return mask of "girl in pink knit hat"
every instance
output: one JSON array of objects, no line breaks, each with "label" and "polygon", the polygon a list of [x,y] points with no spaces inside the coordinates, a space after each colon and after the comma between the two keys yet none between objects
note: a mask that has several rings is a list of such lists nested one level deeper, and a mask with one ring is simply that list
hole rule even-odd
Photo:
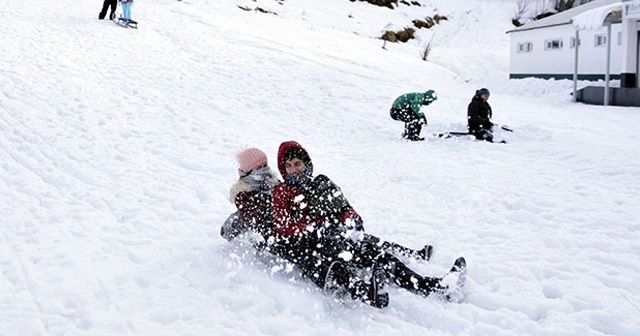
[{"label": "girl in pink knit hat", "polygon": [[226,239],[230,240],[247,231],[252,231],[261,234],[265,239],[273,234],[272,198],[273,187],[280,183],[276,176],[269,167],[266,154],[258,148],[248,148],[240,151],[235,155],[239,166],[239,179],[230,189],[230,201],[236,205],[237,212],[231,215],[223,225],[221,235]]}]

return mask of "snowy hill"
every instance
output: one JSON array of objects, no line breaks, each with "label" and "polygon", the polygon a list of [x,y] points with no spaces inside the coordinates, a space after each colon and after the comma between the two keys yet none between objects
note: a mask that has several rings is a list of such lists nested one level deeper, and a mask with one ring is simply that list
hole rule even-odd
[{"label": "snowy hill", "polygon": [[[97,21],[101,1],[81,1],[63,9],[58,2],[4,1],[0,13],[0,213],[0,335],[637,335],[640,330],[638,298],[640,181],[640,109],[571,104],[569,82],[507,81],[508,41],[504,31],[508,29],[515,1],[431,0],[393,10],[345,0],[251,1],[157,1],[137,1],[132,10],[140,30],[124,29],[108,21]],[[219,237],[219,226],[234,207],[227,199],[228,189],[237,178],[234,153],[245,145],[264,149],[273,167],[279,143],[295,139],[310,150],[316,171],[334,179],[363,218],[368,232],[410,246],[435,245],[435,256],[429,264],[411,264],[426,275],[442,275],[458,255],[465,255],[470,267],[465,300],[458,304],[426,299],[392,288],[390,307],[380,310],[359,304],[339,305],[302,280],[268,272],[252,257]],[[463,139],[437,140],[431,133],[465,128],[466,107],[475,89],[489,86],[496,121],[511,125],[517,132],[501,134],[510,144],[495,145]],[[440,99],[425,110],[429,119],[425,143],[408,143],[398,140],[403,125],[388,118],[389,105],[398,94],[435,89]],[[412,18],[436,13],[449,17],[437,27],[432,58],[422,62],[419,53],[434,32],[418,31],[418,39],[405,45],[387,44],[386,51],[377,37],[385,27],[401,28]],[[238,6],[261,6],[279,15],[240,10]]]}]

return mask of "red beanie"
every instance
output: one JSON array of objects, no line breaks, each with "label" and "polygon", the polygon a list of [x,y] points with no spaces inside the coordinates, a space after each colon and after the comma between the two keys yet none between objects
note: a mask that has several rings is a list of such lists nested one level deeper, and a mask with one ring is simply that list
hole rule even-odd
[{"label": "red beanie", "polygon": [[259,149],[255,148],[250,148],[239,151],[236,156],[237,162],[238,160],[240,170],[247,173],[253,170],[267,165],[267,158],[266,154]]}]

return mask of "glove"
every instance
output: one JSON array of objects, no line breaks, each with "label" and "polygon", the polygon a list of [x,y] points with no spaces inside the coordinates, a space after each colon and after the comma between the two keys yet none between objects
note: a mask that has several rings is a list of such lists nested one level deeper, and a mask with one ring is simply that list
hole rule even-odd
[{"label": "glove", "polygon": [[222,226],[220,230],[220,234],[224,239],[228,240],[232,240],[239,235],[243,233],[248,231],[248,228],[236,212],[234,212],[226,219]]},{"label": "glove", "polygon": [[427,122],[426,116],[424,116],[420,118],[419,123],[420,124],[424,125],[428,125],[428,120]]},{"label": "glove", "polygon": [[354,256],[354,262],[359,264],[368,267],[374,264],[375,259],[380,255],[384,253],[383,247],[379,243],[379,238],[371,236],[367,234],[364,234],[364,238],[360,241],[355,242],[349,241],[351,244],[351,250]]},{"label": "glove", "polygon": [[259,190],[262,192],[270,192],[273,190],[273,186],[270,180],[266,179],[260,183]]},{"label": "glove", "polygon": [[351,240],[353,242],[361,242],[364,238],[364,228],[362,219],[358,217],[349,217],[345,222],[344,226],[342,226],[342,236],[347,239]]}]

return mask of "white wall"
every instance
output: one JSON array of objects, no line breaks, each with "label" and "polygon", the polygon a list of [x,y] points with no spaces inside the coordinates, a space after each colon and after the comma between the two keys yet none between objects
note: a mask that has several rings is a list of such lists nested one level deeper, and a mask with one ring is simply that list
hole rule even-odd
[{"label": "white wall", "polygon": [[[571,24],[562,25],[531,30],[510,32],[511,41],[510,74],[553,74],[572,75],[574,71],[574,64],[575,50],[571,46],[571,38],[575,36],[575,29]],[[606,27],[596,31],[580,30],[580,39],[579,74],[597,74],[604,75],[606,71],[606,60],[607,46],[595,47],[595,35],[600,34],[606,35],[607,30]],[[611,74],[619,75],[622,68],[622,41],[619,40],[620,24],[612,25],[611,43],[613,41],[611,59]],[[563,39],[563,47],[558,50],[545,50],[545,41],[559,38]],[[525,53],[518,53],[518,43],[533,42],[533,52]]]}]

